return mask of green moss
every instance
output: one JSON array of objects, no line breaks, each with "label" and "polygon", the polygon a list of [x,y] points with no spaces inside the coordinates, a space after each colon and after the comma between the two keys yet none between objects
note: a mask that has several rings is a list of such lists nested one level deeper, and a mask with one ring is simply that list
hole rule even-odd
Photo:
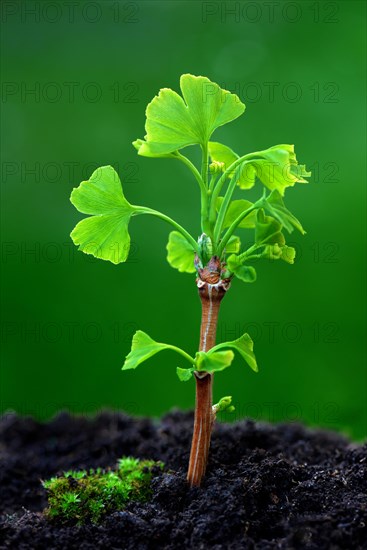
[{"label": "green moss", "polygon": [[129,457],[125,457],[119,460],[116,470],[104,470],[100,468],[80,471],[71,470],[43,482],[43,486],[47,490],[48,498],[48,508],[44,511],[47,517],[65,522],[72,521],[83,525],[87,520],[97,524],[103,517],[107,513],[123,509],[127,501],[147,501],[151,495],[151,481],[153,474],[162,469],[164,464],[150,460],[140,460]]}]

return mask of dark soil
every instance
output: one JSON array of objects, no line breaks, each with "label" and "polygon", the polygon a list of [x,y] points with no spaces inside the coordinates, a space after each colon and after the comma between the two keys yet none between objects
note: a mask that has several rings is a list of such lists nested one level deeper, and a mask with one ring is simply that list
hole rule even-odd
[{"label": "dark soil", "polygon": [[[193,419],[190,413],[172,412],[157,423],[147,419],[135,419],[118,413],[104,413],[92,419],[62,414],[47,424],[11,415],[0,420],[1,500],[0,548],[21,550],[38,549],[129,549],[140,550],[161,548],[166,549],[299,549],[367,549],[367,446],[352,445],[338,434],[309,430],[294,424],[272,426],[248,421],[232,424],[217,424],[214,431],[208,472],[201,489],[190,489],[185,481]],[[118,458],[124,455],[161,460],[166,463],[166,472],[153,479],[153,499],[146,504],[131,503],[123,510],[107,516],[101,525],[78,526],[53,524],[43,517],[42,511],[46,505],[46,494],[39,481],[66,469],[92,467],[114,467]]]}]

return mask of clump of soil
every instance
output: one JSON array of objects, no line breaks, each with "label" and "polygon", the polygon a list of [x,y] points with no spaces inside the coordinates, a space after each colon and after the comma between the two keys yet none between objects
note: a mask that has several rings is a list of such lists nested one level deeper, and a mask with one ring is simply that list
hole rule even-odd
[{"label": "clump of soil", "polygon": [[[48,423],[39,423],[31,419],[8,415],[0,419],[1,497],[0,548],[21,550],[38,549],[122,549],[126,550],[175,549],[212,549],[216,550],[259,549],[339,549],[358,550],[367,549],[367,446],[356,446],[337,434],[321,431],[308,430],[297,424],[271,425],[246,421],[230,424],[216,424],[213,435],[210,460],[206,478],[201,488],[189,488],[185,480],[193,422],[193,413],[172,412],[156,423],[148,419],[135,419],[122,414],[105,412],[92,419],[61,414]],[[41,513],[47,504],[45,491],[39,482],[64,470],[103,467],[114,467],[119,457],[127,455],[163,461],[166,465],[166,471],[153,479],[153,498],[147,503],[129,503],[124,510],[108,514],[100,525],[89,524],[82,526],[49,522]]]}]

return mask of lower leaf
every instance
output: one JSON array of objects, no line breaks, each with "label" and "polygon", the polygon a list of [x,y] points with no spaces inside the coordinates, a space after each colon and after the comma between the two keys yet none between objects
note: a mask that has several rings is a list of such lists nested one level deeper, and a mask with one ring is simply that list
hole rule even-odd
[{"label": "lower leaf", "polygon": [[223,348],[232,348],[240,354],[250,367],[250,368],[256,372],[258,371],[258,368],[255,356],[253,352],[253,342],[249,335],[246,333],[236,340],[222,343],[217,345],[212,348],[211,352],[213,352]]}]

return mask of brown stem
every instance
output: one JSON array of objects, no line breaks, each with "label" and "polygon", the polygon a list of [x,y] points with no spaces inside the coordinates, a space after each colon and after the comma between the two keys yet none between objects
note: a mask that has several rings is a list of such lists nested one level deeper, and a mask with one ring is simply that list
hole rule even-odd
[{"label": "brown stem", "polygon": [[196,381],[196,399],[194,428],[190,456],[189,466],[187,475],[187,479],[191,486],[199,486],[205,473],[208,457],[212,428],[214,420],[214,416],[212,410],[212,375],[209,374],[202,378],[195,377]]},{"label": "brown stem", "polygon": [[[212,395],[213,375],[201,372],[195,372],[196,388],[196,396],[194,426],[190,457],[187,479],[191,486],[199,486],[206,470],[212,430],[215,418],[215,414],[212,408]],[[218,316],[221,301],[229,287],[229,281],[220,279],[220,263],[213,257],[207,268],[199,271],[199,277],[197,281],[202,307],[202,314],[200,334],[200,351],[209,351],[215,344]]]}]

